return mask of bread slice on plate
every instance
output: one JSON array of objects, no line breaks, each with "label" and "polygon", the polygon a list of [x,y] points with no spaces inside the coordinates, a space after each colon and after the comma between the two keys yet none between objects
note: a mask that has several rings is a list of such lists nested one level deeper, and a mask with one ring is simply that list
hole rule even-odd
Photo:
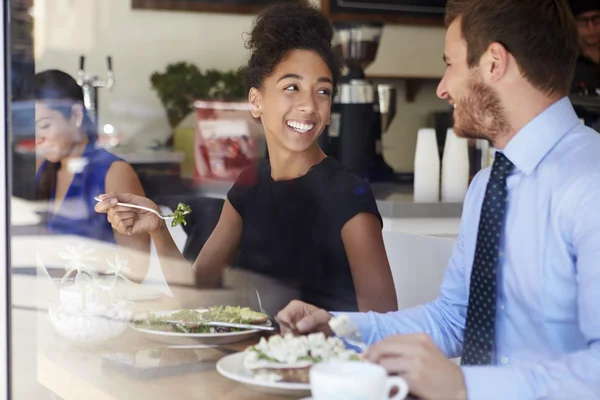
[{"label": "bread slice on plate", "polygon": [[273,335],[267,339],[263,337],[257,345],[249,347],[245,350],[244,367],[251,372],[256,379],[274,382],[309,383],[309,369],[316,363],[335,359],[344,360],[360,360],[359,354],[353,350],[346,349],[343,342],[339,338],[333,337],[327,338],[322,332],[308,335],[296,336],[290,334],[282,335]]},{"label": "bread slice on plate", "polygon": [[254,311],[248,307],[220,306],[215,306],[210,308],[202,314],[202,319],[206,321],[213,321],[237,323],[250,324],[255,325],[262,324],[268,321],[268,316],[265,314],[260,312]]}]

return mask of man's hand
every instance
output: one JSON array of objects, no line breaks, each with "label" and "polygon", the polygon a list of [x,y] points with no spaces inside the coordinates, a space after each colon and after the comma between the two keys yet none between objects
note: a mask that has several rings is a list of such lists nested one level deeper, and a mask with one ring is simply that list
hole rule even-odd
[{"label": "man's hand", "polygon": [[305,333],[322,332],[331,337],[332,333],[328,323],[333,316],[326,311],[317,307],[297,300],[294,300],[276,315],[276,320],[281,326],[282,334],[287,332],[304,334]]},{"label": "man's hand", "polygon": [[406,380],[412,394],[423,400],[445,399],[450,400],[466,400],[466,388],[461,368],[446,358],[426,334],[412,334],[410,335],[396,335],[387,338],[370,347],[365,354],[365,358],[370,361],[381,365],[391,374],[397,374]]}]

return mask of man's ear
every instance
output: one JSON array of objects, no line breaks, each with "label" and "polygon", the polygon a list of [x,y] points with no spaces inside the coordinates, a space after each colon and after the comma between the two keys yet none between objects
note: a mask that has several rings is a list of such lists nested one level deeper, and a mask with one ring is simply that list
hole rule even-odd
[{"label": "man's ear", "polygon": [[[484,80],[492,82],[498,82],[508,73],[510,62],[510,54],[502,44],[494,42],[489,46],[485,56],[486,61],[482,72],[485,73]],[[482,65],[481,61],[479,65]]]},{"label": "man's ear", "polygon": [[251,111],[252,116],[257,119],[261,117],[262,113],[261,94],[259,90],[254,87],[250,89],[248,96],[248,101],[250,105]]}]

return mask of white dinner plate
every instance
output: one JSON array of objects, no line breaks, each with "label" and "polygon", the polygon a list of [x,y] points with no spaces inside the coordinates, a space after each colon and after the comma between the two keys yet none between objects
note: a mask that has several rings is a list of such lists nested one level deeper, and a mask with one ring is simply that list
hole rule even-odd
[{"label": "white dinner plate", "polygon": [[255,379],[250,371],[244,367],[243,362],[245,356],[245,352],[239,352],[221,358],[217,363],[216,367],[218,372],[229,379],[240,383],[252,389],[262,393],[280,396],[285,396],[301,398],[311,395],[310,384],[305,383],[269,382]]},{"label": "white dinner plate", "polygon": [[[214,333],[186,333],[168,332],[141,328],[131,323],[131,328],[140,333],[151,340],[163,343],[180,345],[195,344],[202,343],[200,344],[216,345],[233,343],[245,340],[251,338],[259,332],[258,330],[247,330],[236,332]],[[169,316],[183,310],[170,310],[166,311],[151,312],[158,317]],[[148,313],[143,313],[134,316],[135,320],[145,319]]]}]

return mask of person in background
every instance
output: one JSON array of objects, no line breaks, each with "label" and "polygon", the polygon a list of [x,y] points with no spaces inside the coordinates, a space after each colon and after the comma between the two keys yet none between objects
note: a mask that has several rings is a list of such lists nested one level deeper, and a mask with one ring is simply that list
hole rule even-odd
[{"label": "person in background", "polygon": [[[393,313],[349,313],[349,318],[357,326],[366,342],[371,345],[364,357],[407,379],[411,392],[421,399],[500,399],[600,399],[600,216],[600,162],[600,135],[579,122],[568,96],[577,57],[577,26],[565,0],[450,0],[446,7],[445,72],[436,92],[454,106],[454,130],[459,136],[490,139],[496,150],[493,166],[476,174],[465,199],[460,231],[436,301]],[[331,313],[296,300],[278,314],[284,328],[291,323],[301,332],[328,329]],[[461,367],[448,359],[461,356]]]},{"label": "person in background", "polygon": [[[579,39],[579,55],[576,66],[571,92],[573,94],[598,97],[600,92],[600,1],[596,0],[570,0],[570,4],[571,10],[577,22],[577,27]],[[580,107],[576,107],[577,113],[585,122],[589,126],[594,126],[595,122],[600,122],[597,114],[585,110]]]},{"label": "person in background", "polygon": [[592,0],[570,0],[570,6],[573,14],[577,22],[577,26],[579,41],[579,55],[576,66],[572,91],[577,92],[584,90],[589,95],[597,96],[596,89],[600,89],[600,2]]},{"label": "person in background", "polygon": [[[263,124],[270,158],[242,173],[227,196],[219,222],[194,263],[200,284],[211,287],[219,285],[225,268],[233,264],[247,270],[297,285],[303,299],[325,307],[347,310],[373,310],[384,312],[398,309],[393,280],[382,238],[382,221],[370,186],[320,149],[317,140],[330,121],[330,110],[340,70],[331,46],[333,31],[327,18],[316,9],[304,3],[286,2],[266,9],[257,19],[247,43],[251,55],[244,74],[252,116]],[[132,194],[111,194],[102,197],[103,201],[96,206],[97,212],[108,213],[108,220],[124,234],[150,232],[161,258],[182,259],[163,222],[151,214],[116,206],[117,200],[157,209],[156,205],[147,199]]]},{"label": "person in background", "polygon": [[97,133],[84,105],[82,89],[71,76],[61,70],[46,70],[35,75],[31,98],[35,106],[35,134],[37,158],[36,197],[37,201],[47,201],[49,205],[47,225],[51,233],[77,235],[106,242],[115,243],[148,253],[150,245],[149,234],[126,235],[116,232],[106,218],[94,212],[95,202],[94,197],[107,191],[125,191],[144,196],[144,191],[136,174],[131,166],[116,156],[97,146]]}]

